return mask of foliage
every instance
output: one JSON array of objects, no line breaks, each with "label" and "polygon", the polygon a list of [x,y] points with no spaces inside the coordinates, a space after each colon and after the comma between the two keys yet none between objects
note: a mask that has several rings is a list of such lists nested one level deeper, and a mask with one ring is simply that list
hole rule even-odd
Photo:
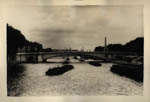
[{"label": "foliage", "polygon": [[22,47],[29,43],[30,42],[26,40],[26,39],[21,32],[21,31],[18,30],[13,28],[11,25],[10,27],[7,23],[7,51],[8,55],[15,54],[16,53],[18,48],[21,47]]},{"label": "foliage", "polygon": [[[143,37],[139,37],[131,41],[126,43],[127,44],[121,45],[123,44],[109,44],[107,47],[108,51],[117,52],[134,52],[138,54],[143,54],[144,46],[144,38]],[[104,51],[104,47],[100,46],[99,46],[95,48],[95,51]]]}]

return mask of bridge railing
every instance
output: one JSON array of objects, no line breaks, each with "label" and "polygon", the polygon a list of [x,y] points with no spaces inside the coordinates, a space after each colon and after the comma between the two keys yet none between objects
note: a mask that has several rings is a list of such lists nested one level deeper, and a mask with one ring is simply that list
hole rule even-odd
[{"label": "bridge railing", "polygon": [[28,54],[28,55],[32,54],[30,55],[35,54],[39,54],[37,55],[42,54],[54,54],[67,53],[75,53],[88,54],[117,54],[130,55],[136,55],[136,53],[132,52],[92,52],[78,51],[60,51],[58,52],[29,52],[21,53],[17,53],[17,55],[25,55]]}]

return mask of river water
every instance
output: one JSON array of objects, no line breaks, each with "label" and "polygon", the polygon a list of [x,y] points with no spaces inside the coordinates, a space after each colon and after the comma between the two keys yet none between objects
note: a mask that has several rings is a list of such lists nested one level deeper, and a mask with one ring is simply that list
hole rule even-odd
[{"label": "river water", "polygon": [[[127,95],[125,96],[142,95],[143,93],[143,84],[127,78],[118,76],[110,71],[110,67],[113,65],[110,63],[102,63],[102,66],[98,67],[93,66],[88,64],[89,63],[73,63],[74,69],[64,73],[64,74],[56,76],[46,76],[45,73],[48,69],[54,67],[62,65],[59,63],[45,63],[43,64],[21,64],[26,68],[23,72],[18,78],[14,83],[15,89],[9,92],[10,97],[11,96],[57,96],[76,95],[110,95]],[[50,61],[60,62],[64,60],[65,59],[56,58],[55,59],[51,59],[47,60]],[[78,62],[77,60],[71,59],[72,62]]]}]

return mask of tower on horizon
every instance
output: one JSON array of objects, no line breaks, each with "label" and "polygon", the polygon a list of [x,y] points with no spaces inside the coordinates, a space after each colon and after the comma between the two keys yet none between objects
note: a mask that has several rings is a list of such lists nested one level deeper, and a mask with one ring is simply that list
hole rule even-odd
[{"label": "tower on horizon", "polygon": [[107,50],[107,40],[105,36],[105,39],[104,48],[104,52],[108,51]]}]

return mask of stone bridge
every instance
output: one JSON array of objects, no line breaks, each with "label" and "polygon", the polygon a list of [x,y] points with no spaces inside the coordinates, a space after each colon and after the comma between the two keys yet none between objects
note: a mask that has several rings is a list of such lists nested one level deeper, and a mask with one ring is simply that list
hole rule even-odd
[{"label": "stone bridge", "polygon": [[55,57],[63,57],[76,56],[80,56],[80,58],[87,59],[103,60],[110,60],[114,59],[118,56],[124,56],[131,55],[135,55],[134,53],[130,53],[114,52],[90,52],[74,51],[57,51],[59,52],[55,51],[57,52],[38,52],[22,53],[17,53],[16,56],[16,61],[22,63],[39,63],[46,62],[47,59]]}]

